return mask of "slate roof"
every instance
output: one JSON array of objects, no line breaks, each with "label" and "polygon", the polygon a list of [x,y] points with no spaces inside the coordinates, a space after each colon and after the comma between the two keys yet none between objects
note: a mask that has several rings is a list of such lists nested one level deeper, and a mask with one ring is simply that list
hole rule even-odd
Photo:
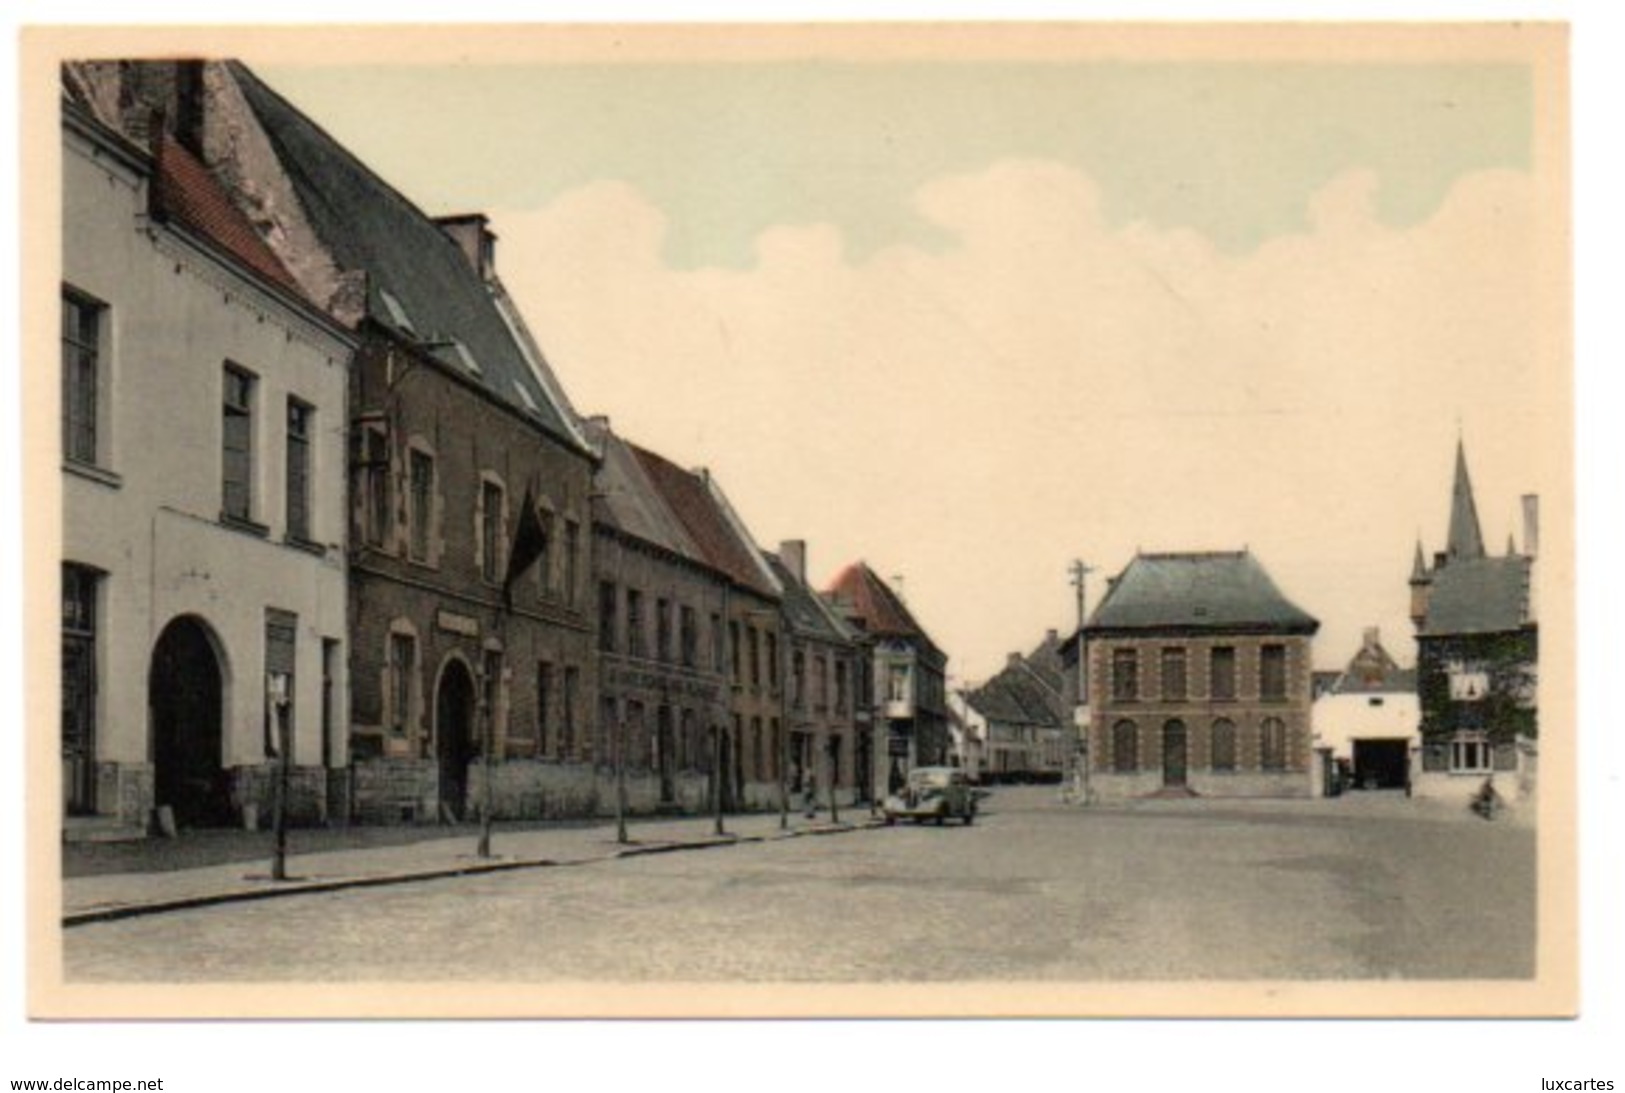
[{"label": "slate roof", "polygon": [[1427,615],[1420,633],[1424,637],[1510,632],[1530,624],[1530,586],[1532,559],[1526,556],[1455,559],[1434,571]]},{"label": "slate roof", "polygon": [[1452,501],[1447,540],[1447,554],[1452,559],[1477,559],[1485,557],[1485,550],[1470,478],[1466,462],[1463,442],[1458,439],[1452,494]]},{"label": "slate roof", "polygon": [[642,469],[709,564],[729,578],[734,584],[770,599],[779,599],[781,592],[755,545],[745,536],[732,518],[720,491],[709,478],[684,470],[663,457],[635,445],[627,444]]},{"label": "slate roof", "polygon": [[226,65],[262,126],[315,231],[343,268],[366,271],[368,317],[411,341],[417,342],[572,447],[582,447],[562,412],[542,386],[485,282],[442,228],[313,122],[238,62]]},{"label": "slate roof", "polygon": [[651,544],[698,564],[709,566],[709,559],[689,534],[628,443],[600,425],[588,423],[588,432],[601,449],[603,458],[595,485],[601,500],[597,515],[598,522],[629,536]]},{"label": "slate roof", "polygon": [[991,722],[1058,727],[1062,725],[1059,696],[1047,690],[1024,663],[1011,664],[984,684],[966,695],[966,702]]},{"label": "slate roof", "polygon": [[1064,685],[1064,668],[1060,651],[1061,640],[1057,632],[1049,631],[1045,638],[1025,659],[1026,666],[1039,677],[1042,683],[1058,695],[1062,692]]},{"label": "slate roof", "polygon": [[853,636],[850,630],[818,596],[816,592],[795,576],[776,553],[764,552],[764,557],[783,589],[781,609],[789,622],[792,632],[798,636],[826,642],[843,643],[850,641]]},{"label": "slate roof", "polygon": [[875,636],[904,638],[922,641],[933,649],[937,647],[897,594],[863,562],[859,561],[844,568],[831,583],[828,590],[842,609],[847,611],[864,631]]},{"label": "slate roof", "polygon": [[1181,629],[1215,631],[1256,629],[1311,634],[1318,630],[1319,622],[1285,598],[1250,551],[1147,554],[1137,555],[1112,584],[1090,618],[1086,631]]},{"label": "slate roof", "polygon": [[247,268],[292,294],[303,303],[309,304],[299,284],[199,160],[169,133],[160,135],[156,150],[157,177],[154,182],[161,214],[212,243]]}]

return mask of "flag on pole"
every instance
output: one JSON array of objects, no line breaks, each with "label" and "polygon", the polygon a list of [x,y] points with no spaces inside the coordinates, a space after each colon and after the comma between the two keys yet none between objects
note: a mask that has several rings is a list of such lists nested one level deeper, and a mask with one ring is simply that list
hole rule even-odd
[{"label": "flag on pole", "polygon": [[540,521],[531,487],[527,485],[513,544],[509,554],[507,569],[502,588],[504,604],[511,607],[511,586],[544,552],[546,544],[546,533]]}]

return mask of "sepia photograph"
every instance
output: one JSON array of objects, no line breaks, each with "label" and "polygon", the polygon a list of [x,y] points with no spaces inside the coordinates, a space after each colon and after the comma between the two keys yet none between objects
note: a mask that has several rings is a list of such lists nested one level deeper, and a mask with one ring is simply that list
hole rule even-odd
[{"label": "sepia photograph", "polygon": [[27,262],[22,379],[28,665],[29,1014],[33,1017],[1573,1017],[1578,1011],[1574,416],[1567,27],[1507,24],[1021,24],[25,29],[22,40]]}]

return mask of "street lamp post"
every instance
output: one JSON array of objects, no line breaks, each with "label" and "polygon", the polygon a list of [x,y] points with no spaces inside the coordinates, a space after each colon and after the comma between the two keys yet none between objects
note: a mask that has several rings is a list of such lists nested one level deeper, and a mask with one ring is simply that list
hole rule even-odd
[{"label": "street lamp post", "polygon": [[839,771],[839,738],[832,730],[827,749],[829,765],[829,779],[828,777],[831,820],[831,824],[839,824],[839,817],[837,795]]},{"label": "street lamp post", "polygon": [[718,836],[725,835],[722,804],[722,726],[714,725],[712,731],[712,795],[714,822],[714,833]]},{"label": "street lamp post", "polygon": [[614,734],[615,808],[618,843],[625,844],[629,842],[626,813],[627,809],[626,762],[626,721],[624,713],[616,719]]}]

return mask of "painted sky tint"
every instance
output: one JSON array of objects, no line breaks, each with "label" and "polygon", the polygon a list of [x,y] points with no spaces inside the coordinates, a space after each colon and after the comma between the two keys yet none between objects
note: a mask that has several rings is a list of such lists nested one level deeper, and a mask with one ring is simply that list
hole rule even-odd
[{"label": "painted sky tint", "polygon": [[1225,252],[1250,250],[1273,236],[1304,230],[1309,197],[1348,169],[1369,169],[1378,179],[1373,206],[1384,223],[1404,227],[1434,213],[1455,179],[1475,170],[1529,166],[1532,93],[1527,69],[1511,65],[1397,65],[1040,63],[776,64],[359,67],[351,69],[266,68],[265,76],[391,179],[411,179],[413,198],[432,212],[463,210],[476,195],[486,208],[539,209],[572,189],[604,179],[630,183],[667,215],[664,259],[674,267],[741,266],[754,261],[756,237],[774,225],[832,224],[855,260],[891,245],[942,246],[942,231],[911,208],[910,195],[932,178],[974,171],[1004,159],[1040,159],[1072,166],[1094,178],[1107,224],[1195,229]]},{"label": "painted sky tint", "polygon": [[804,537],[815,581],[860,556],[884,575],[905,574],[908,600],[965,681],[985,678],[1052,628],[1075,626],[1066,564],[1080,556],[1097,568],[1090,602],[1137,551],[1252,548],[1290,598],[1324,622],[1314,657],[1324,668],[1344,664],[1373,624],[1400,660],[1413,658],[1406,582],[1418,533],[1429,551],[1442,545],[1457,432],[1464,434],[1490,548],[1503,550],[1522,494],[1564,495],[1569,405],[1553,244],[1565,227],[1561,169],[1540,161],[1532,69],[1510,64],[1108,64],[1086,62],[373,68],[257,70],[428,212],[487,211],[499,236],[498,267],[579,409],[610,414],[619,432],[685,465],[711,467],[763,545]]}]

